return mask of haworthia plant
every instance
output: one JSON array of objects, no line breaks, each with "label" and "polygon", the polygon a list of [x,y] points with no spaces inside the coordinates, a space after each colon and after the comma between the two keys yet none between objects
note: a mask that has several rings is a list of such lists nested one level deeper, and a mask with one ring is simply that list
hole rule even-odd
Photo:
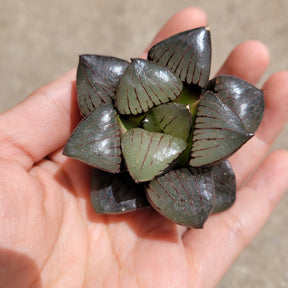
[{"label": "haworthia plant", "polygon": [[227,159],[253,136],[261,121],[264,109],[263,92],[247,82],[236,77],[225,75],[221,75],[209,81],[211,61],[211,45],[210,32],[207,27],[201,27],[177,34],[155,45],[149,50],[147,59],[133,59],[129,62],[115,57],[96,55],[80,55],[76,81],[77,87],[78,103],[83,119],[75,129],[64,148],[65,155],[79,160],[95,168],[92,175],[91,196],[92,206],[97,213],[111,214],[128,212],[151,206],[169,220],[187,227],[202,228],[209,215],[221,212],[231,207],[236,198],[236,185],[235,176],[231,166]]}]

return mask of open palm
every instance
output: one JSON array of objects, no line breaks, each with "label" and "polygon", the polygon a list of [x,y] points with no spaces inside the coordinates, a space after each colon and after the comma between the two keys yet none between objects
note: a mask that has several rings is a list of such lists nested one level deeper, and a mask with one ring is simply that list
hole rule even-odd
[{"label": "open palm", "polygon": [[[254,138],[250,141],[230,159],[236,175],[238,188],[236,203],[228,210],[210,217],[202,230],[184,228],[169,222],[150,208],[120,216],[97,215],[92,209],[89,198],[90,168],[74,160],[62,156],[62,148],[79,119],[76,101],[75,71],[71,71],[56,81],[38,90],[23,102],[0,116],[0,287],[138,287],[214,287],[238,254],[258,231],[288,187],[288,151],[277,151],[263,159],[265,154],[287,121],[288,115],[288,72],[279,72],[271,76],[263,86],[266,107],[263,120]],[[244,79],[253,84],[259,80],[268,65],[268,51],[262,44],[254,41],[249,41],[240,45],[233,50],[220,70],[218,74],[231,74]],[[170,19],[153,41],[153,44],[178,32],[206,25],[206,17],[204,12],[195,8],[188,8],[178,13]]]}]

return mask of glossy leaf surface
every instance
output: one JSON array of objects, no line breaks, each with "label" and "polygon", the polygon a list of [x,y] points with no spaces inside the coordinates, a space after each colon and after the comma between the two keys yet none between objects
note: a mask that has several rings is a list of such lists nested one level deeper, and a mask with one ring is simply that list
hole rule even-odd
[{"label": "glossy leaf surface", "polygon": [[182,168],[177,170],[173,170],[151,181],[146,191],[147,197],[151,205],[161,214],[165,217],[178,224],[189,227],[202,228],[204,223],[212,211],[215,203],[215,195],[213,187],[213,181],[210,168],[191,168]]},{"label": "glossy leaf surface", "polygon": [[91,189],[90,196],[92,205],[95,211],[100,214],[109,214],[124,213],[151,206],[150,205],[145,194],[145,189],[143,184],[136,184],[134,180],[131,177],[128,172],[122,172],[117,174],[113,174],[109,173],[96,169],[92,173]]},{"label": "glossy leaf surface", "polygon": [[151,110],[160,128],[162,129],[163,133],[186,140],[188,138],[192,123],[192,119],[191,114],[188,108],[184,104],[176,103],[166,103],[168,104],[163,104],[156,107]]},{"label": "glossy leaf surface", "polygon": [[215,201],[214,208],[212,213],[217,213],[226,210],[232,206],[236,199],[236,182],[235,175],[231,166],[228,160],[225,160],[211,167],[211,172],[213,180],[214,186],[215,196]]},{"label": "glossy leaf surface", "polygon": [[254,135],[248,131],[247,131],[242,119],[228,106],[218,97],[218,95],[210,91],[206,91],[203,95],[198,106],[193,133],[193,141],[191,155],[190,165],[196,167],[212,164],[226,158],[238,149]]},{"label": "glossy leaf surface", "polygon": [[106,104],[100,106],[81,121],[72,134],[64,148],[64,155],[77,159],[83,162],[100,169],[114,173],[119,172],[121,160],[120,135],[120,131],[116,116],[116,112],[111,104]]},{"label": "glossy leaf surface", "polygon": [[121,143],[122,151],[128,170],[135,181],[140,182],[149,181],[153,179],[158,175],[163,173],[179,156],[186,148],[185,140],[161,133],[153,133],[140,128],[136,128],[127,131],[121,138]]},{"label": "glossy leaf surface", "polygon": [[221,101],[237,114],[243,123],[246,130],[251,133],[254,133],[258,127],[262,119],[264,111],[264,101],[263,92],[244,80],[233,76],[222,75],[215,78],[210,81],[206,89],[214,92]]},{"label": "glossy leaf surface", "polygon": [[166,67],[176,74],[183,82],[191,83],[199,85],[200,87],[204,87],[208,82],[210,73],[211,57],[211,42],[209,29],[205,27],[200,27],[177,34],[153,46],[148,53],[148,59],[158,64]]},{"label": "glossy leaf surface", "polygon": [[118,58],[98,55],[80,55],[76,79],[78,103],[82,115],[87,115],[101,105],[107,103],[111,103],[115,98],[116,91],[120,78],[123,74],[129,63],[126,61]]},{"label": "glossy leaf surface", "polygon": [[120,114],[132,114],[134,115],[149,111],[153,107],[177,98],[180,94],[183,86],[182,83],[172,72],[165,68],[148,61],[141,59],[133,59],[122,76],[117,91],[115,105]]}]

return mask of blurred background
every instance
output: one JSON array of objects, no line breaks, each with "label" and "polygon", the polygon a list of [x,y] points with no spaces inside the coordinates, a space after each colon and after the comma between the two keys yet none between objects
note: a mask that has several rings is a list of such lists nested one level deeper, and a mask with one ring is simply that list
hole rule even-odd
[{"label": "blurred background", "polygon": [[[259,86],[274,72],[288,69],[288,0],[252,0],[248,1],[238,0],[221,0],[213,1],[197,0],[193,1],[179,0],[147,0],[143,1],[123,0],[108,1],[104,0],[46,0],[1,0],[0,21],[0,112],[5,111],[26,97],[37,88],[57,78],[78,64],[78,55],[84,53],[105,54],[127,59],[138,56],[149,43],[160,28],[173,14],[188,6],[196,6],[206,10],[212,35],[212,75],[216,72],[232,49],[241,42],[252,39],[262,41],[269,48],[271,55],[271,63]],[[288,208],[288,195],[286,195],[259,234],[237,259],[217,287],[222,288],[251,287],[255,288],[288,287]],[[273,146],[273,149],[288,149],[288,125]]]}]

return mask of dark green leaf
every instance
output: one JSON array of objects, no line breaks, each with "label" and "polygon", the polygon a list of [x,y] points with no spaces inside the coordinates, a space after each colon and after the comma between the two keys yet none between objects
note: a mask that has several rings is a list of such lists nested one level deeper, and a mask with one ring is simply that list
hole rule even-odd
[{"label": "dark green leaf", "polygon": [[140,182],[149,181],[153,179],[158,175],[163,173],[179,156],[186,148],[186,142],[182,139],[160,133],[153,133],[140,128],[136,128],[127,131],[121,138],[121,143],[122,151],[128,170],[135,181]]},{"label": "dark green leaf", "polygon": [[254,135],[247,130],[241,118],[229,106],[222,102],[218,95],[207,90],[203,95],[198,106],[193,133],[193,141],[191,155],[191,159],[189,163],[192,166],[197,167],[205,165],[210,165],[228,157],[229,156],[238,149]]},{"label": "dark green leaf", "polygon": [[133,59],[127,68],[122,77],[118,86],[115,105],[120,114],[131,114],[136,115],[148,111],[153,107],[177,98],[180,94],[183,86],[181,81],[171,72],[165,68],[142,59]]},{"label": "dark green leaf", "polygon": [[216,198],[215,205],[212,213],[216,213],[221,212],[231,207],[235,201],[236,197],[236,182],[235,175],[231,166],[228,160],[225,160],[211,167],[211,171],[213,179]]},{"label": "dark green leaf", "polygon": [[206,26],[183,32],[175,35],[155,45],[149,50],[148,59],[166,67],[176,74],[182,81],[186,81],[188,84],[192,83],[204,87],[207,83],[209,79],[211,60],[211,48],[210,31]]},{"label": "dark green leaf", "polygon": [[115,100],[115,94],[120,78],[129,64],[128,62],[114,57],[95,55],[81,55],[79,59],[79,65],[78,65],[76,81],[77,89],[78,104],[82,115],[87,115],[101,105],[107,103],[112,103],[112,99]]},{"label": "dark green leaf", "polygon": [[263,92],[244,80],[231,76],[222,75],[215,78],[210,81],[206,89],[210,90],[217,94],[217,97],[226,105],[238,115],[246,129],[250,133],[254,133],[258,127],[262,119],[264,111],[264,101]]},{"label": "dark green leaf", "polygon": [[191,168],[183,168],[176,170],[172,170],[164,175],[157,178],[151,181],[146,191],[147,197],[151,205],[161,214],[165,217],[178,224],[185,226],[197,228],[202,228],[204,223],[212,211],[215,203],[215,195],[213,187],[213,180],[211,174],[211,168]]},{"label": "dark green leaf", "polygon": [[70,138],[64,148],[64,155],[77,159],[83,162],[100,169],[114,173],[119,172],[121,160],[120,135],[120,131],[116,116],[116,112],[111,104],[103,104],[82,120],[73,132]]},{"label": "dark green leaf", "polygon": [[149,207],[150,205],[146,198],[144,184],[136,184],[134,180],[131,177],[128,172],[122,172],[117,174],[113,174],[102,171],[95,169],[92,174],[91,193],[90,191],[92,205],[95,211],[100,214],[107,214],[124,213],[136,210],[142,208]]}]

